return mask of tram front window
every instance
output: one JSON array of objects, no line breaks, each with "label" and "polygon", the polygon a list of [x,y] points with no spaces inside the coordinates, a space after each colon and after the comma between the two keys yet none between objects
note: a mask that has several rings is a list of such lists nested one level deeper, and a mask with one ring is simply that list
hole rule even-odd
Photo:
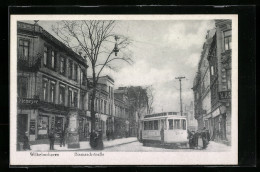
[{"label": "tram front window", "polygon": [[154,130],[158,130],[158,121],[154,121]]},{"label": "tram front window", "polygon": [[169,130],[173,130],[173,119],[169,119],[168,122],[169,120]]},{"label": "tram front window", "polygon": [[180,120],[174,120],[174,129],[180,129]]}]

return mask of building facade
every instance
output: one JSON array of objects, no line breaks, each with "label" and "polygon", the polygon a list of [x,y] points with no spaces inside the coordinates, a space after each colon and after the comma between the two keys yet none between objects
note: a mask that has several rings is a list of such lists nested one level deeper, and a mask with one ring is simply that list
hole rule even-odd
[{"label": "building facade", "polygon": [[194,80],[193,86],[194,96],[194,102],[195,118],[198,122],[198,129],[203,129],[203,127],[207,127],[209,124],[208,118],[210,118],[211,108],[211,101],[210,80],[210,70],[209,63],[207,59],[207,58],[211,44],[212,44],[213,38],[212,38],[215,33],[215,29],[207,31],[206,40],[204,44],[203,43],[203,48],[201,53],[201,57],[198,65],[198,69],[197,74]]},{"label": "building facade", "polygon": [[17,108],[17,140],[19,143],[25,132],[29,132],[29,140],[32,141],[49,138],[48,137],[50,130],[54,130],[58,138],[60,132],[66,128],[68,124],[68,113],[75,110],[85,122],[87,119],[86,111],[87,109],[87,84],[84,79],[87,74],[87,70],[88,66],[84,58],[77,54],[51,35],[40,26],[36,24],[31,24],[19,22],[17,24],[17,95],[18,99]]},{"label": "building facade", "polygon": [[[194,81],[193,87],[195,103],[195,117],[198,121],[199,128],[206,127],[210,131],[211,139],[215,141],[221,142],[230,145],[231,143],[231,90],[232,86],[231,82],[232,50],[232,25],[231,20],[215,20],[216,31],[209,46],[208,53],[206,56],[208,63],[209,87],[209,101],[210,110],[205,112],[205,107],[203,107],[203,103],[202,98],[203,94],[202,90],[201,73],[200,69]],[[201,61],[200,59],[199,68],[201,68]]]}]

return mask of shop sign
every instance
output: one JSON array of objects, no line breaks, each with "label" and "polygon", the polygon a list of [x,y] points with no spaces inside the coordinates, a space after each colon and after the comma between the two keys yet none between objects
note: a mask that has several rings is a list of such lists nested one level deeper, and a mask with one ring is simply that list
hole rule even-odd
[{"label": "shop sign", "polygon": [[218,107],[216,110],[212,112],[212,118],[213,118],[219,115],[220,113],[220,111]]},{"label": "shop sign", "polygon": [[231,91],[220,91],[222,92],[218,92],[219,100],[224,100],[231,99]]},{"label": "shop sign", "polygon": [[39,104],[39,99],[35,99],[25,98],[18,98],[18,104],[29,105],[35,105]]}]

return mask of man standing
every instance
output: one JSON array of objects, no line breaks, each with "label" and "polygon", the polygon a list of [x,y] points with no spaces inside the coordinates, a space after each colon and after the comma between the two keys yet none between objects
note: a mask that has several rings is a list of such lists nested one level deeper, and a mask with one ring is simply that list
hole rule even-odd
[{"label": "man standing", "polygon": [[23,149],[26,150],[31,150],[28,137],[28,132],[25,132],[23,139]]},{"label": "man standing", "polygon": [[205,127],[204,126],[202,133],[201,133],[203,144],[203,149],[207,149],[206,148],[208,144],[208,137],[207,132]]},{"label": "man standing", "polygon": [[161,144],[165,143],[164,142],[164,128],[162,126],[160,131],[161,139]]},{"label": "man standing", "polygon": [[63,129],[60,134],[60,147],[64,146],[65,148],[65,132]]},{"label": "man standing", "polygon": [[51,130],[49,136],[50,146],[50,150],[54,150],[54,148],[55,136],[53,130]]}]

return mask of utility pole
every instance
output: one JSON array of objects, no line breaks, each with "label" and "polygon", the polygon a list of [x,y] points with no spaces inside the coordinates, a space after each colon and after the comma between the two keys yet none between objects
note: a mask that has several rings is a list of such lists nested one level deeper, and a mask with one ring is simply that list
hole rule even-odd
[{"label": "utility pole", "polygon": [[182,94],[182,89],[181,80],[185,78],[186,77],[177,77],[174,79],[178,79],[180,83],[180,109],[181,117],[183,115],[182,102],[182,96],[181,92]]}]

